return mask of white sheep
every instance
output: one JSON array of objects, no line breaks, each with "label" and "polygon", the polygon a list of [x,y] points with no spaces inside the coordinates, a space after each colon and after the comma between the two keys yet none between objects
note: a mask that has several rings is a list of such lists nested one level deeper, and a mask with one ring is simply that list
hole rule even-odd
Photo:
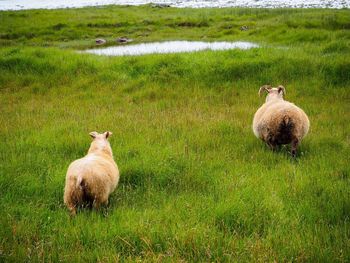
[{"label": "white sheep", "polygon": [[261,139],[266,142],[269,147],[274,151],[278,145],[291,144],[291,153],[294,158],[296,155],[298,145],[308,132],[310,124],[307,116],[304,111],[292,103],[284,100],[285,88],[281,85],[276,88],[267,85],[263,85],[259,90],[259,97],[263,91],[267,92],[266,102],[258,109],[254,116],[253,123],[253,131],[256,137]]},{"label": "white sheep", "polygon": [[64,193],[64,202],[70,211],[72,215],[75,215],[77,207],[86,204],[92,205],[94,208],[98,209],[102,204],[107,206],[109,195],[113,192],[117,185],[119,180],[119,170],[113,158],[112,150],[108,138],[113,134],[108,131],[101,134],[95,132],[91,132],[90,135],[93,139],[88,152],[86,156],[71,163],[66,174],[66,181]]}]

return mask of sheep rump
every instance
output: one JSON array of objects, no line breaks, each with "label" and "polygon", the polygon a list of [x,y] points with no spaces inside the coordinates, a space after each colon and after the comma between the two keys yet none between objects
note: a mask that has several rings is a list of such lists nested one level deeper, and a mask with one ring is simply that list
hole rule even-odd
[{"label": "sheep rump", "polygon": [[270,92],[271,97],[267,98],[267,102],[262,105],[255,114],[253,121],[253,131],[256,137],[261,139],[264,141],[274,150],[278,145],[291,144],[292,148],[292,155],[296,155],[296,148],[303,138],[308,133],[309,127],[309,121],[307,116],[304,111],[295,105],[283,99],[284,89],[279,90],[275,88],[269,88],[267,92]]},{"label": "sheep rump", "polygon": [[[104,146],[108,149],[100,148],[98,150],[90,148],[89,152],[86,156],[71,163],[67,170],[66,179],[66,183],[64,191],[64,202],[72,214],[75,215],[77,207],[82,206],[86,206],[98,208],[102,205],[107,205],[109,195],[113,192],[117,185],[119,180],[119,173],[118,168],[113,159],[110,148],[109,143]],[[96,144],[96,142],[92,142],[92,146]]]}]

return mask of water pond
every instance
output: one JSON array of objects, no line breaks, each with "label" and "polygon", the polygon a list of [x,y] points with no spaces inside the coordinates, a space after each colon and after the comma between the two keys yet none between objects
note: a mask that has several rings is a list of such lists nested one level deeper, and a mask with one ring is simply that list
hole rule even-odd
[{"label": "water pond", "polygon": [[257,44],[249,42],[213,42],[191,41],[167,41],[163,42],[157,42],[117,46],[102,48],[91,49],[80,51],[84,53],[89,53],[98,55],[115,56],[119,56],[152,54],[173,53],[189,52],[193,52],[205,50],[218,50],[241,49],[245,50],[247,49],[260,47]]}]

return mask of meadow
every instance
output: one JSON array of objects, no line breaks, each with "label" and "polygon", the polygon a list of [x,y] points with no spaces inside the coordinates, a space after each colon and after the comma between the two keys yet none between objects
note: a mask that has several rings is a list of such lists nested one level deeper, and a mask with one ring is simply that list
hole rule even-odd
[{"label": "meadow", "polygon": [[[148,5],[139,7],[113,6],[90,8],[54,10],[0,11],[0,262],[116,262],[155,261],[178,262],[350,262],[350,121],[350,10],[321,9],[194,9],[154,8]],[[85,155],[90,144],[89,131],[113,131],[110,141],[121,175],[119,186],[112,195],[108,207],[100,211],[82,210],[72,219],[63,203],[63,191],[66,171],[70,162]],[[251,126],[254,113],[265,100],[256,94],[262,84],[282,85],[286,86],[286,99],[296,103],[309,115],[311,131],[301,144],[297,158],[292,160],[287,146],[274,153],[253,135]],[[129,57],[107,57],[78,53],[77,50],[93,47],[95,38],[104,37],[111,46],[120,35],[134,39],[134,43],[178,39],[211,41],[220,40],[243,40],[258,43],[262,47],[249,50],[207,51],[192,53],[152,55]],[[241,31],[240,26],[247,26],[249,30]]]}]

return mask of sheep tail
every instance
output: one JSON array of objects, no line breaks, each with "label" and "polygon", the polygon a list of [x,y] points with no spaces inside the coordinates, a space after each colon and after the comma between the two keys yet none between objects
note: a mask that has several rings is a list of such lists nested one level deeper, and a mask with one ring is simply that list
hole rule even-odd
[{"label": "sheep tail", "polygon": [[82,176],[78,175],[77,182],[76,180],[75,187],[75,191],[78,198],[79,202],[83,202],[84,201],[85,191],[85,185],[84,180]]},{"label": "sheep tail", "polygon": [[88,185],[87,186],[85,179],[80,176],[78,176],[76,183],[76,190],[78,193],[80,202],[86,202],[91,203],[93,202],[93,198],[91,197]]},{"label": "sheep tail", "polygon": [[290,117],[288,116],[284,116],[283,121],[284,127],[287,129],[291,129],[293,127],[293,123]]},{"label": "sheep tail", "polygon": [[79,193],[81,201],[83,201],[86,195],[86,185],[84,179],[79,175],[76,182],[76,189]]},{"label": "sheep tail", "polygon": [[76,182],[76,188],[78,188],[82,190],[83,186],[82,188],[83,184],[83,180],[82,176],[79,175]]}]

